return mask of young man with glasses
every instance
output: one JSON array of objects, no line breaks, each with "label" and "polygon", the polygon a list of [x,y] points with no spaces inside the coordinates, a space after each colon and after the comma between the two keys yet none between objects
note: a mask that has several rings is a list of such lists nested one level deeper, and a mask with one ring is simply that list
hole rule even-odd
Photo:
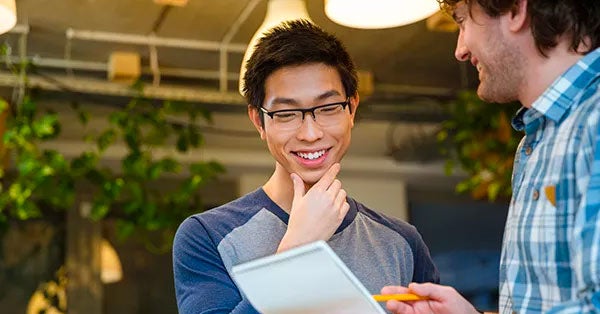
[{"label": "young man with glasses", "polygon": [[438,275],[427,248],[415,228],[404,222],[375,212],[347,196],[337,175],[340,170],[340,162],[350,143],[355,114],[359,103],[356,73],[352,60],[338,39],[305,20],[281,24],[261,39],[248,63],[244,79],[244,94],[249,104],[248,115],[264,141],[275,161],[275,169],[269,180],[260,188],[232,202],[189,218],[180,226],[174,242],[174,271],[179,313],[257,313],[232,280],[229,272],[234,265],[283,251],[318,240],[325,240],[373,294],[378,293],[383,286],[390,284],[406,284],[411,281],[424,282],[439,282]]}]

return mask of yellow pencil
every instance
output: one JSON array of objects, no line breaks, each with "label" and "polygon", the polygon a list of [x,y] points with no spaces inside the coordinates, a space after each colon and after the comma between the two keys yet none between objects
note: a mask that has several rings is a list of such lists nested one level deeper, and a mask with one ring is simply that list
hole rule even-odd
[{"label": "yellow pencil", "polygon": [[426,300],[430,299],[428,297],[420,296],[415,294],[411,294],[407,293],[408,294],[401,294],[379,295],[373,295],[373,298],[378,302],[383,302],[391,300],[404,301],[413,301]]}]

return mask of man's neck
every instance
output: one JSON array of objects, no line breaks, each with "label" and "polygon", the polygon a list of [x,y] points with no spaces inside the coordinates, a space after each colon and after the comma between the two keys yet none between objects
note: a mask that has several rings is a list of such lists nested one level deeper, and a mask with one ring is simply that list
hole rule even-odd
[{"label": "man's neck", "polygon": [[539,52],[529,58],[526,70],[524,84],[519,96],[519,100],[523,106],[530,108],[535,101],[542,95],[555,80],[581,59],[584,56],[569,49],[568,41],[560,41],[557,47],[547,51],[547,57],[542,56]]},{"label": "man's neck", "polygon": [[[264,184],[263,189],[268,196],[280,207],[289,214],[291,211],[294,194],[294,187],[290,175],[280,164],[276,163],[275,171],[266,183]],[[310,186],[305,186],[305,191],[309,190]]]}]

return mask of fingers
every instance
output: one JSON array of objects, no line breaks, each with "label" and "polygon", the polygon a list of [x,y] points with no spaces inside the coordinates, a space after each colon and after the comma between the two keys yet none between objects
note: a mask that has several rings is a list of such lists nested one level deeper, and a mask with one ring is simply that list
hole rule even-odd
[{"label": "fingers", "polygon": [[340,180],[336,179],[331,183],[331,184],[326,191],[334,198],[338,195],[341,189],[342,184]]},{"label": "fingers", "polygon": [[412,292],[406,287],[400,286],[386,286],[381,289],[381,294],[385,295],[386,294],[401,294],[408,293]]},{"label": "fingers", "polygon": [[312,188],[315,189],[319,189],[324,191],[326,190],[331,186],[340,170],[340,164],[338,163],[334,163],[321,178]]},{"label": "fingers", "polygon": [[387,310],[394,314],[407,313],[411,313],[413,312],[411,306],[399,301],[392,300],[387,302],[386,301],[386,306]]},{"label": "fingers", "polygon": [[349,209],[349,205],[346,201],[346,198],[347,194],[344,189],[340,189],[340,190],[336,196],[336,198],[334,204],[334,208],[338,208],[339,210],[338,217],[339,219],[343,219],[346,215]]},{"label": "fingers", "polygon": [[292,180],[293,184],[294,194],[293,199],[294,197],[294,201],[304,196],[305,194],[305,186],[303,181],[297,174],[293,173],[290,176]]},{"label": "fingers", "polygon": [[421,296],[425,296],[430,298],[434,300],[443,301],[449,299],[458,297],[459,295],[454,288],[447,286],[440,285],[431,283],[411,283],[408,287],[411,292]]}]

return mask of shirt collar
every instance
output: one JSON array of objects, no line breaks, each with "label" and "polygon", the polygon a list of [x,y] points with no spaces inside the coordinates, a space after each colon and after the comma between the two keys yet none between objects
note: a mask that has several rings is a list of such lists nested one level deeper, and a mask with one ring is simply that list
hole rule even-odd
[{"label": "shirt collar", "polygon": [[523,118],[524,115],[527,110],[528,112],[528,108],[524,107],[521,107],[516,113],[511,122],[512,127],[517,131],[523,131],[525,128],[525,124]]},{"label": "shirt collar", "polygon": [[533,134],[538,128],[540,124],[543,117],[543,114],[538,111],[534,110],[530,110],[525,107],[521,107],[516,114],[512,119],[511,124],[514,129],[518,131],[523,131],[527,134]]},{"label": "shirt collar", "polygon": [[553,82],[539,98],[532,104],[532,108],[539,112],[548,118],[558,123],[575,101],[588,86],[600,76],[600,47],[586,55]]}]

